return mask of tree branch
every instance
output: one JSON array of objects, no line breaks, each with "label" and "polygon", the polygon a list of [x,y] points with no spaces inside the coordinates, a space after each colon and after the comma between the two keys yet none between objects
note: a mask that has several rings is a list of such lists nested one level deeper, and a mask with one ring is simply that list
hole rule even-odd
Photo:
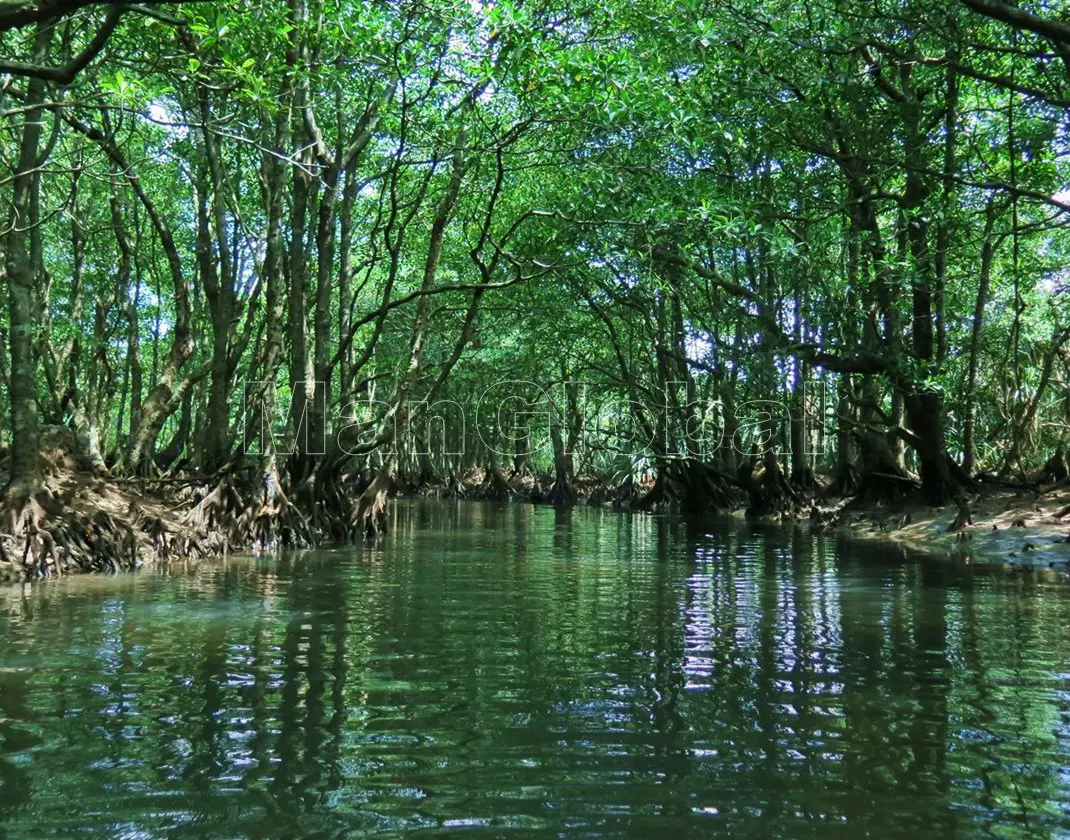
[{"label": "tree branch", "polygon": [[1001,0],[960,0],[961,3],[977,13],[1010,25],[1016,29],[1028,31],[1047,38],[1070,47],[1070,25],[1037,16],[1015,6],[1009,5]]},{"label": "tree branch", "polygon": [[[93,6],[108,5],[102,0],[0,0],[0,32],[15,28],[21,28],[49,18],[60,18],[68,16],[84,8]],[[147,13],[145,7],[152,5],[174,5],[201,2],[208,2],[208,0],[152,0],[136,10],[142,13]]]},{"label": "tree branch", "polygon": [[17,61],[0,61],[0,73],[4,73],[41,79],[65,86],[70,84],[76,77],[101,51],[118,25],[122,16],[128,8],[122,4],[111,4],[100,28],[85,49],[66,66],[57,68],[25,63]]}]

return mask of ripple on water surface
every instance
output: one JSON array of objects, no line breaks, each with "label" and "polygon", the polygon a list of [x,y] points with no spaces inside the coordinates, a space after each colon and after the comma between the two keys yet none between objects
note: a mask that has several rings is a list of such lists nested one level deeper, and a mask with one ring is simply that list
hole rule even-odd
[{"label": "ripple on water surface", "polygon": [[0,837],[284,837],[419,833],[753,836],[1066,836],[1070,826],[1070,589],[1056,579],[954,569],[780,529],[610,514],[602,511],[444,503],[400,504],[392,534],[377,548],[303,553],[126,577],[74,579],[0,591]]}]

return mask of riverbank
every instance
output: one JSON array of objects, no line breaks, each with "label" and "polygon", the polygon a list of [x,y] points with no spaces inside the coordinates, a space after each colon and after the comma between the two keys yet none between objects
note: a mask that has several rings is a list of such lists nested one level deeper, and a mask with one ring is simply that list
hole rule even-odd
[{"label": "riverbank", "polygon": [[0,581],[16,581],[80,573],[129,571],[163,562],[197,560],[221,556],[228,550],[224,538],[190,519],[196,496],[188,480],[117,479],[81,463],[61,447],[42,452],[44,478],[42,491],[17,510],[5,510],[0,521]]},{"label": "riverbank", "polygon": [[[206,477],[114,478],[85,466],[59,448],[47,453],[45,492],[29,512],[29,521],[0,523],[0,581],[16,581],[77,573],[130,571],[163,563],[208,559],[272,548],[277,542],[281,509],[278,502],[245,504],[235,492],[231,478],[213,480]],[[892,504],[863,504],[857,499],[822,499],[820,492],[790,514],[781,514],[775,521],[800,524],[815,534],[830,533],[851,540],[892,544],[936,558],[971,565],[1070,570],[1070,483],[1032,489],[985,484],[961,506],[929,507],[909,496]],[[413,486],[396,483],[392,490],[395,495],[505,502],[557,503],[552,476],[508,475],[499,470],[476,470],[451,482]],[[651,491],[651,483],[619,486],[601,476],[584,476],[571,481],[566,497],[571,502],[630,512]],[[242,545],[219,517],[205,512],[228,507],[250,507],[245,515],[256,524],[263,520],[263,538],[254,545]],[[363,487],[353,486],[352,496],[357,499]],[[255,527],[240,533],[260,533]],[[326,534],[318,543],[332,542]]]},{"label": "riverbank", "polygon": [[[956,504],[932,508],[917,499],[917,492],[891,504],[870,504],[853,497],[823,499],[820,487],[808,507],[772,519],[785,524],[796,522],[810,528],[813,533],[832,533],[847,539],[892,544],[936,558],[976,565],[1067,569],[1070,565],[1070,484],[1064,482],[1031,488],[1006,486],[981,482],[978,491],[967,497],[965,509]],[[481,470],[461,481],[461,498],[540,501],[549,495],[550,478],[541,481],[531,476],[491,479]],[[628,511],[651,489],[652,484],[637,484],[630,498],[624,498],[590,476],[574,481],[576,501]],[[736,513],[743,517],[743,500]]]},{"label": "riverbank", "polygon": [[967,499],[965,508],[954,505],[933,508],[909,499],[886,506],[861,506],[848,499],[817,511],[815,528],[830,530],[844,538],[868,542],[894,543],[910,550],[969,565],[1000,566],[1011,568],[1052,568],[1066,570],[1070,567],[1070,485],[1063,483],[1037,489],[985,487]]}]

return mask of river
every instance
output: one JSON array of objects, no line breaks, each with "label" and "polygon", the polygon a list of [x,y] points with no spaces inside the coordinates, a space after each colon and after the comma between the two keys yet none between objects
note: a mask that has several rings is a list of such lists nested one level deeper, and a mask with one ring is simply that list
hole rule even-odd
[{"label": "river", "polygon": [[972,570],[785,528],[624,515],[595,510],[413,501],[397,505],[392,533],[379,546],[220,562],[134,575],[72,578],[24,587],[0,587],[0,837],[354,837],[395,834],[800,837],[1070,837],[1070,586],[1053,574]]}]

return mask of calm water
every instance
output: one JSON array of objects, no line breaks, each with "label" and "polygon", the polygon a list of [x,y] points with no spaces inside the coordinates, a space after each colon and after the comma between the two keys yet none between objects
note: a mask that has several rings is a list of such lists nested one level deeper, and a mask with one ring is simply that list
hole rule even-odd
[{"label": "calm water", "polygon": [[30,588],[0,588],[0,837],[355,837],[373,833],[683,836],[1070,837],[1070,588],[1059,580],[948,568],[777,529],[703,525],[593,511],[430,503],[400,508],[392,536],[376,549],[315,553],[124,577],[71,579]]}]

